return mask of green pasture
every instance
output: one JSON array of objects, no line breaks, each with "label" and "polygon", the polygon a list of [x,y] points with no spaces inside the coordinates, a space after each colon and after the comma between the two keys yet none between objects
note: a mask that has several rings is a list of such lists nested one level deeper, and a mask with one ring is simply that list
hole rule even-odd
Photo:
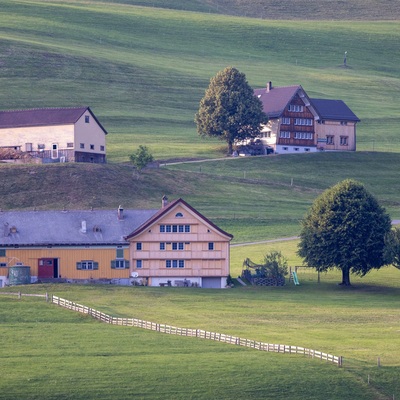
[{"label": "green pasture", "polygon": [[[361,279],[353,277],[353,287],[349,289],[336,285],[340,274],[333,272],[321,275],[321,283],[317,284],[316,273],[299,270],[300,287],[291,284],[278,288],[235,287],[225,290],[101,286],[43,285],[20,286],[1,290],[28,293],[51,293],[89,306],[114,316],[133,317],[180,327],[198,328],[266,342],[304,346],[344,357],[344,367],[340,368],[322,361],[301,356],[269,353],[204,340],[166,335],[129,327],[110,326],[37,299],[0,295],[0,332],[4,346],[0,354],[1,364],[0,399],[50,399],[57,398],[92,399],[121,398],[215,399],[246,398],[263,399],[387,399],[400,394],[399,375],[400,324],[397,316],[400,281],[400,272],[393,268],[384,268]],[[232,248],[232,259],[240,258],[243,249]],[[270,248],[261,246],[259,253]],[[245,246],[254,253],[257,249]]]},{"label": "green pasture", "polygon": [[[153,8],[158,5],[171,6],[168,2],[141,2],[148,7],[116,2],[71,1],[3,0],[0,16],[0,81],[2,88],[0,99],[0,109],[89,105],[109,132],[107,139],[107,153],[110,162],[126,161],[139,144],[147,144],[157,159],[186,158],[211,158],[225,153],[223,143],[215,140],[202,140],[197,135],[193,119],[210,78],[221,69],[231,64],[245,73],[252,87],[262,87],[269,79],[276,85],[301,84],[311,97],[338,98],[345,100],[362,121],[358,128],[358,150],[396,152],[400,150],[397,98],[400,85],[399,46],[400,27],[397,21],[293,21],[241,18],[204,12],[207,7],[215,7],[215,12],[223,12],[223,5],[187,1],[189,11]],[[348,52],[347,68],[342,68],[344,51]]]},{"label": "green pasture", "polygon": [[170,165],[156,169],[146,169],[138,176],[129,164],[98,165],[94,164],[67,164],[32,166],[14,166],[4,165],[0,167],[0,192],[6,194],[0,198],[0,210],[65,209],[117,209],[120,204],[127,208],[160,208],[162,195],[167,195],[170,200],[182,198],[223,229],[234,235],[233,243],[255,242],[299,235],[302,220],[316,197],[329,187],[344,179],[351,178],[362,182],[386,209],[393,220],[400,219],[400,205],[398,195],[400,188],[398,173],[400,166],[400,157],[398,153],[357,152],[353,153],[320,153],[301,155],[286,155],[244,158],[233,158],[216,161]]}]

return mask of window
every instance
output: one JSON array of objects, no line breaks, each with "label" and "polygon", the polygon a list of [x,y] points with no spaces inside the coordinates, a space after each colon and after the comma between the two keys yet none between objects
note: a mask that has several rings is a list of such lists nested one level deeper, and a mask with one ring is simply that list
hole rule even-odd
[{"label": "window", "polygon": [[91,260],[83,260],[85,261],[77,262],[76,264],[76,268],[79,270],[98,270],[98,262],[95,262]]},{"label": "window", "polygon": [[100,151],[105,151],[105,146],[103,145],[100,146]]},{"label": "window", "polygon": [[306,152],[310,152],[310,148],[305,148],[304,151]]},{"label": "window", "polygon": [[80,149],[84,149],[85,147],[84,143],[80,143]]},{"label": "window", "polygon": [[180,242],[179,244],[178,242],[178,250],[184,250],[184,243]]},{"label": "window", "polygon": [[213,242],[209,242],[208,245],[208,250],[214,250],[214,243]]},{"label": "window", "polygon": [[96,149],[95,148],[94,144],[90,144],[90,149],[92,150]]},{"label": "window", "polygon": [[160,250],[165,250],[165,242],[161,242],[160,245]]},{"label": "window", "polygon": [[303,112],[303,107],[302,105],[298,105],[290,104],[288,108],[289,111],[294,112]]},{"label": "window", "polygon": [[327,139],[326,141],[327,145],[333,145],[334,143],[334,137],[333,135],[329,135],[326,137]]},{"label": "window", "polygon": [[69,142],[68,144],[67,142],[67,148],[73,148],[74,147],[74,143],[73,142]]},{"label": "window", "polygon": [[129,261],[121,259],[116,259],[118,260],[112,260],[111,263],[111,268],[114,269],[129,269]]},{"label": "window", "polygon": [[173,268],[177,268],[178,266],[178,260],[172,260],[172,266]]},{"label": "window", "polygon": [[343,125],[347,125],[347,121],[341,121],[340,124]]},{"label": "window", "polygon": [[288,151],[288,147],[283,147],[284,152],[285,151]]},{"label": "window", "polygon": [[177,250],[178,248],[178,243],[172,243],[172,250]]},{"label": "window", "polygon": [[180,212],[179,212],[174,216],[177,218],[182,218],[183,216],[184,215]]},{"label": "window", "polygon": [[7,267],[7,263],[2,262],[1,264],[0,262],[0,267]]},{"label": "window", "polygon": [[306,118],[295,118],[295,120],[294,124],[297,125],[308,126],[312,126],[312,119]]},{"label": "window", "polygon": [[295,139],[300,139],[311,140],[313,138],[313,134],[309,132],[295,132],[295,136],[294,134]]},{"label": "window", "polygon": [[6,249],[0,249],[0,257],[6,257]]},{"label": "window", "polygon": [[185,264],[185,261],[183,260],[179,260],[178,263],[178,267],[180,268],[184,268]]},{"label": "window", "polygon": [[262,137],[265,138],[271,138],[271,132],[269,131],[267,132],[262,132]]},{"label": "window", "polygon": [[300,150],[298,149],[300,148],[296,147],[295,146],[294,151],[298,152]]},{"label": "window", "polygon": [[186,233],[190,233],[190,225],[160,225],[160,232],[163,233]]},{"label": "window", "polygon": [[85,123],[90,123],[90,116],[86,115],[85,116]]},{"label": "window", "polygon": [[341,136],[340,139],[340,145],[345,146],[349,145],[348,144],[348,136]]},{"label": "window", "polygon": [[184,268],[185,266],[185,260],[166,260],[166,268]]},{"label": "window", "polygon": [[38,144],[38,150],[42,150],[45,149],[45,144]]},{"label": "window", "polygon": [[124,257],[124,250],[121,248],[117,248],[116,251],[116,258],[119,259],[123,259]]},{"label": "window", "polygon": [[143,264],[142,260],[136,260],[136,268],[138,269],[142,268]]},{"label": "window", "polygon": [[288,131],[281,131],[279,137],[282,138],[286,138],[290,139],[290,132]]},{"label": "window", "polygon": [[136,250],[138,250],[138,251],[142,250],[142,244],[143,243],[140,242],[136,243]]},{"label": "window", "polygon": [[281,124],[287,125],[290,124],[290,118],[286,117],[283,117],[282,120]]},{"label": "window", "polygon": [[166,260],[166,268],[171,268],[171,260]]}]

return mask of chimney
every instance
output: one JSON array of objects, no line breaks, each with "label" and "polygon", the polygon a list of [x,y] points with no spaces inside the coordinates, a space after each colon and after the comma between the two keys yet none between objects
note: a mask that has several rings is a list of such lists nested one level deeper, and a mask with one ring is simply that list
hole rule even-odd
[{"label": "chimney", "polygon": [[120,205],[119,204],[118,211],[118,220],[122,220],[124,219],[123,212],[124,210],[122,206]]},{"label": "chimney", "polygon": [[166,195],[165,194],[162,198],[162,208],[164,208],[168,203],[168,199]]},{"label": "chimney", "polygon": [[85,220],[82,220],[81,225],[81,233],[87,233],[87,225]]},{"label": "chimney", "polygon": [[266,89],[267,93],[271,91],[272,89],[272,83],[270,80],[268,83],[267,81]]}]

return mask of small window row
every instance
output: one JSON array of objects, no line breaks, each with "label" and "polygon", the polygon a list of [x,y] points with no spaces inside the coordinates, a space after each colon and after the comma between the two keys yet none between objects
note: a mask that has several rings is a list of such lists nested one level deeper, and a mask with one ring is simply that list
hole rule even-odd
[{"label": "small window row", "polygon": [[190,233],[191,229],[190,225],[160,225],[160,233]]}]

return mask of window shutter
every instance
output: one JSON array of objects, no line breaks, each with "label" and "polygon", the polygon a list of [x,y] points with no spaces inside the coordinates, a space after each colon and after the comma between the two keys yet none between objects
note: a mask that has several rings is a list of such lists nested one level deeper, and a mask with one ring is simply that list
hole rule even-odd
[{"label": "window shutter", "polygon": [[129,269],[130,268],[130,264],[129,260],[125,260],[125,269]]},{"label": "window shutter", "polygon": [[116,267],[116,262],[117,261],[113,260],[111,262],[111,269],[115,269]]},{"label": "window shutter", "polygon": [[97,262],[93,262],[93,270],[98,270],[99,268],[99,263]]},{"label": "window shutter", "polygon": [[82,263],[81,262],[77,262],[76,264],[76,268],[77,270],[81,270],[82,268]]}]

